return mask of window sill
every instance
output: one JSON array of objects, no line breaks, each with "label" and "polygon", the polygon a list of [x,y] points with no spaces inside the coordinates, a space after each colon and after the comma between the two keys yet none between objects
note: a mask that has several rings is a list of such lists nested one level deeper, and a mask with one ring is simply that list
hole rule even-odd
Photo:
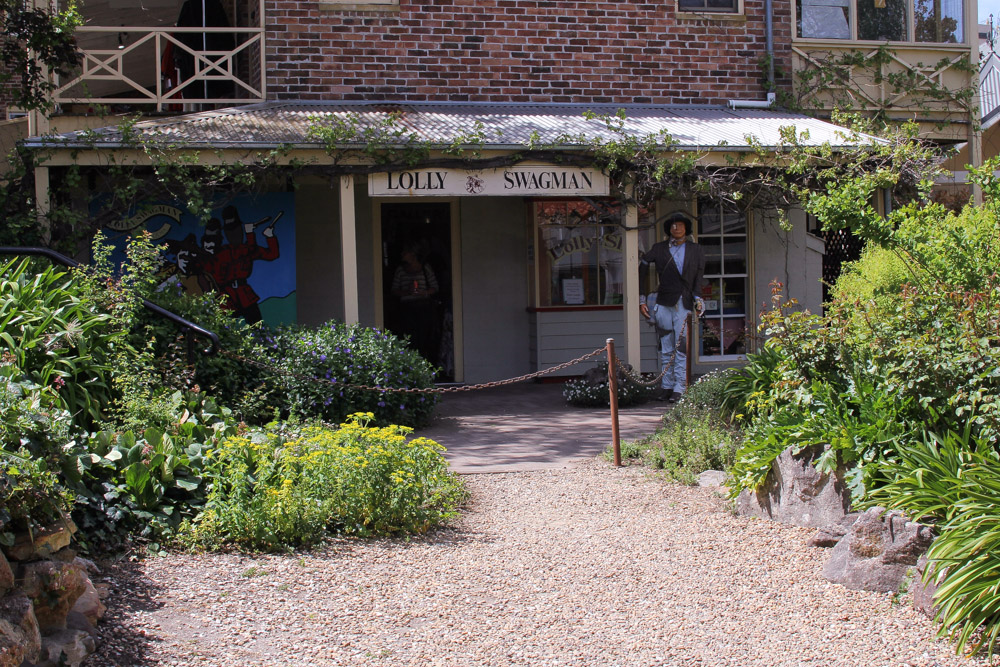
[{"label": "window sill", "polygon": [[794,37],[792,41],[793,46],[815,46],[828,47],[833,46],[870,48],[874,46],[884,45],[896,49],[901,48],[918,50],[953,50],[957,52],[969,52],[970,45],[964,44],[958,44],[946,42],[939,43],[933,42],[883,41],[842,39],[832,38]]},{"label": "window sill", "polygon": [[614,305],[591,305],[569,306],[530,307],[525,310],[530,313],[559,312],[586,311],[595,311],[602,310],[607,311],[622,310],[623,306],[619,304]]},{"label": "window sill", "polygon": [[747,19],[745,15],[741,13],[725,12],[706,12],[677,10],[676,17],[679,20],[717,20],[726,21],[734,23],[746,23]]},{"label": "window sill", "polygon": [[352,11],[375,12],[400,12],[398,0],[387,2],[343,2],[339,0],[320,0],[318,7],[319,11],[324,12],[337,12]]}]

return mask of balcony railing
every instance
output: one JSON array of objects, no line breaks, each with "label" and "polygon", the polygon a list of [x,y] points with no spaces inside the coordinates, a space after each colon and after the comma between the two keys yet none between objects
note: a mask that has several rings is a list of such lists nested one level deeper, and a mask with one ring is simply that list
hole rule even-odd
[{"label": "balcony railing", "polygon": [[[977,77],[975,63],[971,61],[969,46],[959,45],[908,45],[834,44],[829,41],[811,41],[800,39],[792,43],[795,101],[804,108],[821,111],[837,108],[847,111],[880,112],[912,118],[929,127],[950,121],[971,122],[976,111],[975,85]],[[965,129],[934,128],[932,134],[944,137],[956,131],[964,134]]]},{"label": "balcony railing", "polygon": [[[81,43],[108,45],[112,48],[82,48],[82,66],[74,78],[59,82],[54,95],[55,102],[63,104],[149,105],[160,111],[182,110],[187,105],[248,103],[265,99],[264,29],[259,27],[172,27],[159,29],[131,26],[110,27],[82,26],[76,30]],[[202,44],[209,44],[211,39],[232,34],[235,45],[232,49],[214,50],[189,46],[203,37]],[[186,62],[186,68],[174,68],[174,61]]]}]

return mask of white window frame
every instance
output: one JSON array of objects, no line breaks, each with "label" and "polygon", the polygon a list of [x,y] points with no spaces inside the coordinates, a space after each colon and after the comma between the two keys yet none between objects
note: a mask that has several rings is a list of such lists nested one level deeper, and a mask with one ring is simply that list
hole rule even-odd
[{"label": "white window frame", "polygon": [[[751,350],[750,337],[752,324],[747,308],[753,301],[751,278],[751,240],[752,218],[749,213],[744,213],[744,229],[742,233],[724,233],[724,219],[720,219],[718,233],[706,234],[702,232],[702,219],[704,211],[708,208],[714,208],[721,213],[724,208],[723,203],[699,199],[696,220],[696,241],[700,243],[704,238],[718,238],[720,242],[720,273],[705,274],[706,284],[717,281],[720,286],[717,314],[706,315],[698,322],[695,355],[696,361],[709,363],[745,360],[747,353]],[[743,318],[745,330],[744,351],[737,354],[723,354],[724,344],[722,323],[727,319]],[[725,279],[740,279],[744,280],[743,313],[724,313],[724,294],[721,286]],[[744,246],[744,272],[726,272],[725,251],[727,238],[731,242],[737,242],[741,239]],[[703,347],[705,322],[710,320],[718,323],[720,335],[720,354],[707,355],[702,353]]]}]

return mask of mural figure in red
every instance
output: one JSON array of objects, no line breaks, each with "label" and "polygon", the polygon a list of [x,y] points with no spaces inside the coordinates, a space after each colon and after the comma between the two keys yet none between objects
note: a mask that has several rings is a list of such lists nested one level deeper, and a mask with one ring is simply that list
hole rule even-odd
[{"label": "mural figure in red", "polygon": [[[219,290],[224,294],[226,307],[245,319],[250,324],[261,321],[262,317],[258,303],[259,297],[247,282],[253,271],[253,263],[258,260],[273,261],[279,257],[278,241],[274,234],[274,224],[281,217],[282,211],[273,217],[267,216],[256,222],[243,223],[235,206],[228,206],[223,209],[221,228],[228,243],[218,244],[221,239],[212,234],[219,224],[217,220],[210,221],[202,241],[203,248],[207,254],[203,266],[203,271],[212,277]],[[255,227],[266,225],[262,231],[266,243],[263,247],[257,244]],[[205,243],[209,236],[209,244]]]}]

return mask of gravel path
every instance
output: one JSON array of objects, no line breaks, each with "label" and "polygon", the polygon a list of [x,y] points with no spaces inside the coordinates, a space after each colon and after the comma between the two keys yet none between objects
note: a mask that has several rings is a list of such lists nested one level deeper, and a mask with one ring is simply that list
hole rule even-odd
[{"label": "gravel path", "polygon": [[737,666],[946,666],[979,664],[955,656],[949,644],[934,641],[932,623],[908,607],[908,597],[853,591],[825,582],[820,572],[828,551],[803,545],[813,531],[734,516],[713,490],[665,485],[641,468],[616,469],[598,460],[563,470],[468,476],[471,504],[455,526],[419,539],[379,541],[340,540],[317,552],[282,556],[174,555],[111,569],[113,592],[99,652],[84,664],[88,667],[145,665],[390,666],[636,666],[672,665]]}]

